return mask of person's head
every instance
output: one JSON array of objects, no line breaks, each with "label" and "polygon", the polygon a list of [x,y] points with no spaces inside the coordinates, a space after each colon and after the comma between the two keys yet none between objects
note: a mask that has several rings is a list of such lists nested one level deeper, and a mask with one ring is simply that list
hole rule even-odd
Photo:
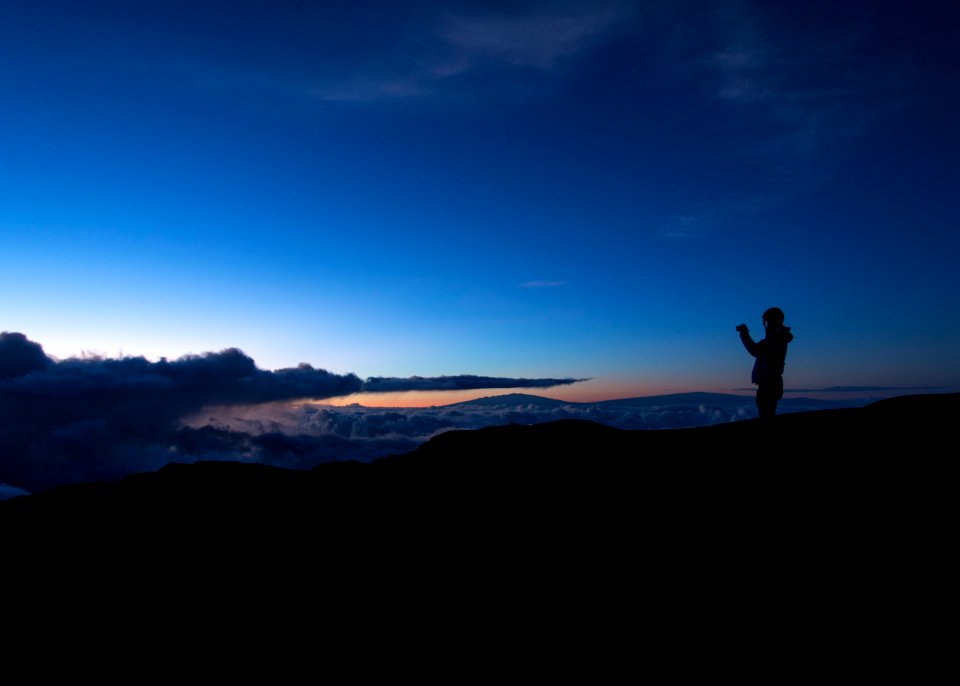
[{"label": "person's head", "polygon": [[774,307],[766,310],[762,315],[764,326],[768,327],[772,326],[775,327],[782,326],[785,318],[783,311],[780,308]]}]

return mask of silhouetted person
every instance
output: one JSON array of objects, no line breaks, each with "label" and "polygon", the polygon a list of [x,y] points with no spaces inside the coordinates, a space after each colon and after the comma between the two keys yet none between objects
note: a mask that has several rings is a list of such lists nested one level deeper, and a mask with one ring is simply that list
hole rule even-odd
[{"label": "silhouetted person", "polygon": [[774,307],[763,312],[763,324],[765,328],[765,338],[757,343],[751,337],[747,326],[743,323],[736,327],[744,346],[749,353],[756,358],[752,373],[752,382],[758,386],[756,400],[760,418],[772,417],[776,412],[777,405],[783,394],[783,381],[782,376],[788,344],[794,338],[789,327],[783,326],[784,314],[781,309]]}]

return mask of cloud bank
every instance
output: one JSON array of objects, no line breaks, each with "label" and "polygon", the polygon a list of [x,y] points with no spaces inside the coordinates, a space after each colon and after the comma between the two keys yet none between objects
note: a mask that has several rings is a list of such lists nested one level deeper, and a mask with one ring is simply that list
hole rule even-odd
[{"label": "cloud bank", "polygon": [[[662,429],[703,426],[755,417],[754,396],[697,393],[590,403],[576,403],[517,393],[430,408],[370,408],[357,405],[339,407],[307,401],[355,393],[490,388],[538,388],[574,383],[576,379],[523,379],[469,375],[401,378],[373,377],[363,381],[354,374],[339,375],[307,365],[273,371],[259,370],[250,358],[237,349],[151,362],[141,357],[110,359],[95,357],[57,361],[47,356],[39,344],[18,333],[0,333],[0,497],[10,497],[64,483],[115,479],[132,472],[154,470],[172,461],[239,460],[305,470],[335,460],[369,460],[407,452],[441,432],[514,423],[533,424],[563,419],[585,419],[624,429]],[[793,398],[781,401],[781,411],[816,410],[845,403]]]},{"label": "cloud bank", "polygon": [[[114,478],[130,472],[157,468],[174,459],[195,459],[208,453],[183,451],[180,420],[208,406],[254,406],[269,402],[331,398],[359,392],[525,387],[544,387],[573,383],[575,379],[515,379],[466,375],[459,376],[361,379],[355,374],[336,374],[304,364],[294,368],[267,371],[257,368],[253,360],[237,348],[152,362],[142,357],[110,358],[92,357],[55,360],[45,354],[41,346],[20,333],[0,333],[0,483],[31,490],[68,482]],[[321,450],[316,444],[305,453],[258,436],[236,446],[234,454],[249,455],[276,463]],[[321,453],[325,456],[335,453],[336,441],[326,440]],[[365,455],[359,444],[341,454]],[[224,456],[220,448],[208,454]],[[285,449],[287,457],[275,458]]]},{"label": "cloud bank", "polygon": [[[756,417],[755,397],[718,394],[687,394],[590,403],[575,403],[523,394],[509,394],[444,406],[421,408],[375,408],[353,405],[347,407],[278,404],[249,407],[208,408],[209,412],[187,419],[188,425],[177,434],[176,449],[185,460],[190,456],[201,459],[245,459],[290,467],[309,468],[323,462],[348,459],[366,460],[406,452],[438,434],[450,430],[470,430],[492,425],[533,424],[564,419],[584,419],[624,429],[665,429],[706,426]],[[858,404],[851,401],[834,401],[794,398],[781,401],[781,412],[809,411]]]}]

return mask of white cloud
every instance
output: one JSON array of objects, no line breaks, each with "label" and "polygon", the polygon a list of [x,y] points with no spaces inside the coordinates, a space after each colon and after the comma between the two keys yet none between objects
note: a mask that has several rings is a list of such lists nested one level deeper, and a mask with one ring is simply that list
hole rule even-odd
[{"label": "white cloud", "polygon": [[[692,427],[731,422],[756,416],[754,396],[719,396],[716,401],[661,399],[645,399],[588,403],[574,403],[520,394],[509,394],[446,406],[417,408],[373,408],[357,405],[345,406],[307,405],[296,407],[281,404],[226,408],[212,408],[188,423],[195,428],[207,425],[253,434],[280,433],[301,436],[334,436],[346,440],[363,439],[372,454],[376,441],[383,440],[391,450],[395,441],[402,438],[422,442],[442,432],[455,429],[471,429],[512,423],[533,424],[564,419],[585,419],[624,429],[659,429]],[[782,400],[781,412],[821,409],[829,405],[824,401],[805,401],[801,399]]]}]

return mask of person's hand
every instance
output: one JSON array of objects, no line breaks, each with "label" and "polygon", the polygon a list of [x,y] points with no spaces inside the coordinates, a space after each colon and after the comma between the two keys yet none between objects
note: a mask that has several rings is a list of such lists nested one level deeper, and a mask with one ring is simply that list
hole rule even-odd
[{"label": "person's hand", "polygon": [[746,324],[740,323],[735,329],[739,332],[748,333],[748,328]]}]

